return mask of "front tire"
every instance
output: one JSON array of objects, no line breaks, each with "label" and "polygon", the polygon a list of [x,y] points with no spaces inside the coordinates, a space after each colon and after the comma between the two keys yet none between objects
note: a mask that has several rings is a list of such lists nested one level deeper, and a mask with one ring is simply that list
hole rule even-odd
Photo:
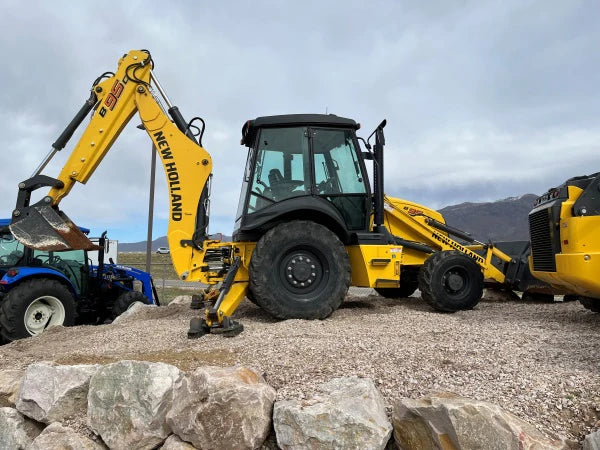
[{"label": "front tire", "polygon": [[112,308],[112,318],[113,320],[124,312],[131,307],[134,303],[139,302],[146,304],[151,304],[150,300],[142,292],[136,291],[127,291],[120,294],[115,301]]},{"label": "front tire", "polygon": [[419,273],[419,288],[425,301],[437,311],[446,312],[455,312],[461,310],[468,310],[474,308],[480,300],[483,294],[483,275],[477,263],[468,256],[458,251],[442,251],[434,254],[426,260]]},{"label": "front tire", "polygon": [[75,302],[71,291],[64,285],[56,280],[39,278],[25,281],[8,292],[0,308],[0,332],[5,340],[12,341],[41,334],[47,328],[54,325],[73,326],[75,319]]},{"label": "front tire", "polygon": [[342,304],[350,284],[350,265],[348,255],[343,244],[336,235],[324,226],[308,221],[292,221],[275,226],[260,238],[253,253],[250,264],[250,289],[257,304],[276,318],[283,319],[325,319]]}]

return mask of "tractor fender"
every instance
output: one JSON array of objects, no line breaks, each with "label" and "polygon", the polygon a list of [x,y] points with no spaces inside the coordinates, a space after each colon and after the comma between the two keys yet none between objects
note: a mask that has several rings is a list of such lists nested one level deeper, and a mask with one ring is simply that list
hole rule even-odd
[{"label": "tractor fender", "polygon": [[77,299],[78,295],[72,283],[65,275],[58,271],[41,267],[18,267],[14,269],[18,272],[12,277],[8,275],[8,272],[0,279],[0,283],[6,291],[8,291],[20,283],[25,280],[36,278],[52,278],[56,279],[68,287]]}]

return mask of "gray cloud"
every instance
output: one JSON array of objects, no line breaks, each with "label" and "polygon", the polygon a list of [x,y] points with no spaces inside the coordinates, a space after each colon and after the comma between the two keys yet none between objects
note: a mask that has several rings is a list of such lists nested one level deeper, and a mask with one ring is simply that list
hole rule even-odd
[{"label": "gray cloud", "polygon": [[[200,114],[208,123],[204,143],[214,160],[212,231],[231,232],[246,152],[238,143],[243,121],[261,115],[327,111],[361,121],[365,137],[383,118],[388,118],[386,192],[436,208],[463,201],[486,201],[530,192],[539,193],[571,176],[597,171],[600,103],[596,94],[598,11],[593,2],[512,1],[500,2],[315,2],[234,2],[206,4],[198,2],[128,2],[100,8],[93,2],[38,2],[34,5],[0,0],[4,65],[0,77],[0,126],[4,141],[5,164],[0,183],[2,208],[7,216],[14,205],[17,183],[29,175],[86,97],[91,81],[104,70],[114,70],[119,57],[131,48],[150,48],[158,77],[187,118]],[[134,118],[87,186],[77,186],[61,206],[78,223],[116,230],[124,241],[145,238],[150,142],[134,125],[140,121]],[[164,234],[167,209],[164,175],[157,173],[156,233]],[[68,148],[44,172],[55,176],[67,156]]]}]

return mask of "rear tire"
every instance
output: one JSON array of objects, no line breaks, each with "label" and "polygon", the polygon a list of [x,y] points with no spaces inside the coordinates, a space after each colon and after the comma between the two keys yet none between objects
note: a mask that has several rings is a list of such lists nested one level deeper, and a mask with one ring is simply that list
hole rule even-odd
[{"label": "rear tire", "polygon": [[58,280],[39,278],[23,282],[9,291],[5,297],[0,308],[0,332],[6,341],[12,341],[40,334],[47,328],[54,325],[73,326],[75,319],[75,302],[71,291]]},{"label": "rear tire", "polygon": [[253,253],[250,264],[250,289],[257,304],[276,318],[283,319],[324,319],[340,306],[346,296],[350,283],[350,263],[345,247],[335,234],[325,227],[310,221],[292,221],[275,226],[260,238]]},{"label": "rear tire", "polygon": [[587,297],[579,297],[579,301],[583,307],[591,311],[596,313],[600,313],[600,299],[591,298]]},{"label": "rear tire", "polygon": [[404,269],[401,271],[400,282],[400,287],[396,288],[375,288],[376,292],[383,297],[388,298],[406,298],[411,296],[415,292],[418,287],[418,272],[412,269]]},{"label": "rear tire", "polygon": [[477,305],[483,294],[483,275],[477,263],[467,255],[457,251],[443,251],[435,253],[426,260],[419,273],[419,288],[425,301],[437,311],[446,312],[453,312],[472,309]]},{"label": "rear tire", "polygon": [[124,312],[136,302],[140,302],[144,304],[151,304],[150,300],[142,293],[138,291],[127,291],[119,295],[115,301],[112,308],[112,318],[113,320]]}]

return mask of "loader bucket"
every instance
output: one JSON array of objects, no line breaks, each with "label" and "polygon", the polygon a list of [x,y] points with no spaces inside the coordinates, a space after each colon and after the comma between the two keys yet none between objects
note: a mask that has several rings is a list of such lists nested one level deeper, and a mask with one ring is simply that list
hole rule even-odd
[{"label": "loader bucket", "polygon": [[14,215],[9,228],[16,239],[26,246],[34,249],[48,251],[73,250],[96,250],[101,248],[91,242],[85,234],[61,211],[49,205],[36,204],[18,210],[19,216]]}]

